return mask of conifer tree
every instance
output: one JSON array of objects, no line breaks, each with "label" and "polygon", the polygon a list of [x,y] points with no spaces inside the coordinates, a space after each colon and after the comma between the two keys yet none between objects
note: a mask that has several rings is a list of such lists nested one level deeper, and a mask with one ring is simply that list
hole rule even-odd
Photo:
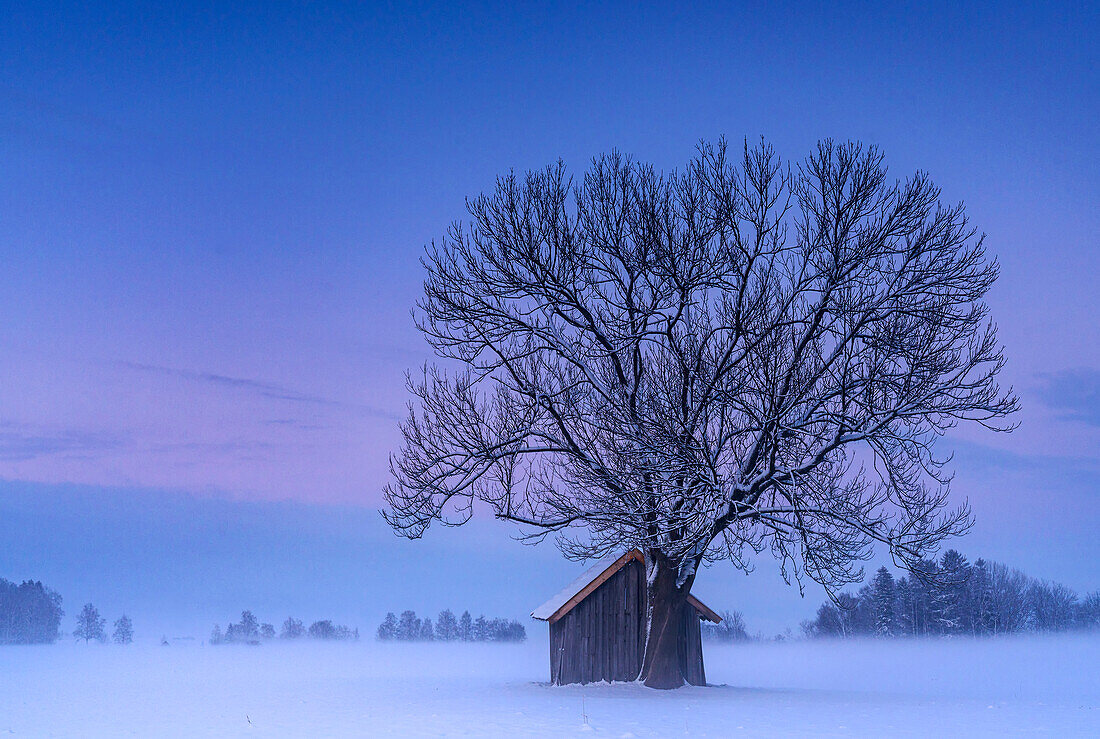
[{"label": "conifer tree", "polygon": [[473,641],[473,631],[471,615],[468,610],[463,612],[459,624],[459,636],[462,641]]},{"label": "conifer tree", "polygon": [[896,603],[896,617],[898,635],[911,636],[915,635],[915,628],[914,599],[912,587],[909,578],[903,577],[897,581],[896,590],[897,594]]},{"label": "conifer tree", "polygon": [[870,585],[863,585],[857,593],[854,610],[852,608],[851,619],[853,633],[860,635],[871,635],[875,633],[875,620],[872,591]]},{"label": "conifer tree", "polygon": [[894,578],[884,565],[877,572],[872,585],[871,603],[874,621],[874,631],[877,636],[883,637],[895,635],[896,631],[895,615],[896,601],[896,590]]},{"label": "conifer tree", "polygon": [[966,603],[967,583],[970,572],[970,567],[965,557],[956,550],[950,549],[941,558],[938,576],[932,586],[932,613],[936,631],[941,634],[952,635],[962,633],[966,630]]},{"label": "conifer tree", "polygon": [[485,641],[489,638],[488,627],[488,623],[483,615],[479,615],[479,617],[474,621],[472,631],[472,640],[480,642]]},{"label": "conifer tree", "polygon": [[972,633],[979,635],[992,633],[994,627],[992,578],[985,559],[979,558],[972,567],[968,584],[969,588],[968,599],[970,614],[969,621]]},{"label": "conifer tree", "polygon": [[450,609],[446,609],[438,614],[435,629],[435,638],[440,641],[452,641],[458,638],[459,634],[459,630],[458,623],[453,613]]},{"label": "conifer tree", "polygon": [[398,640],[411,641],[418,639],[420,635],[421,624],[414,611],[410,610],[404,610],[400,617],[397,628],[396,637]]},{"label": "conifer tree", "polygon": [[398,623],[394,613],[388,611],[384,620],[377,630],[377,639],[385,641],[389,641],[397,638],[398,628]]}]

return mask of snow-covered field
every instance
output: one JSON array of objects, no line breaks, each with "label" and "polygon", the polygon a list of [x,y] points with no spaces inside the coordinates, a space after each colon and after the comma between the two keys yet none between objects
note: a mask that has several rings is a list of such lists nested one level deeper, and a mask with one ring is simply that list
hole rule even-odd
[{"label": "snow-covered field", "polygon": [[271,644],[255,647],[212,647],[199,644],[106,646],[65,643],[48,647],[0,647],[0,736],[217,736],[631,736],[1100,736],[1100,637],[1060,637],[947,642],[767,643],[737,646],[706,645],[706,665],[711,687],[657,693],[634,684],[552,687],[547,685],[546,644],[537,636],[524,645],[326,644]]}]

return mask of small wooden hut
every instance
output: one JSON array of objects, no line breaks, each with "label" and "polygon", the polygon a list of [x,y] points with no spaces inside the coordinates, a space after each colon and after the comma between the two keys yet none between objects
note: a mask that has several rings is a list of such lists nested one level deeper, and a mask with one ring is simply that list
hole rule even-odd
[{"label": "small wooden hut", "polygon": [[[643,553],[635,549],[624,554],[603,559],[552,598],[531,613],[533,618],[550,622],[550,670],[552,684],[586,683],[604,681],[632,681],[638,678],[644,654],[647,595]],[[700,621],[705,619],[719,624],[722,618],[689,594],[681,619],[679,650],[682,672],[688,684],[706,685],[702,653]]]}]

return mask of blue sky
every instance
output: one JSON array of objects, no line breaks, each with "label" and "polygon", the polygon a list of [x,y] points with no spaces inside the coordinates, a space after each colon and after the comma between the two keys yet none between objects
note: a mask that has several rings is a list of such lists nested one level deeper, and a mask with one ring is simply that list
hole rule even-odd
[{"label": "blue sky", "polygon": [[[1010,362],[1005,374],[1023,400],[1020,430],[1011,436],[959,433],[956,492],[970,499],[979,523],[963,550],[990,555],[1086,591],[1099,586],[1100,356],[1096,336],[1100,171],[1098,9],[1088,4],[884,3],[829,5],[768,3],[547,5],[537,9],[508,4],[259,4],[230,10],[215,4],[8,4],[0,31],[0,347],[0,498],[14,507],[29,488],[53,522],[80,514],[98,521],[97,499],[126,509],[128,530],[181,494],[197,506],[270,505],[276,518],[288,503],[338,518],[353,508],[373,517],[404,405],[403,372],[428,356],[407,315],[420,289],[419,251],[503,172],[539,167],[561,158],[577,173],[596,154],[617,148],[667,171],[684,164],[700,138],[764,136],[795,161],[824,136],[879,144],[896,176],[927,169],[950,203],[961,199],[1003,268],[990,300]],[[761,600],[732,569],[707,573],[721,601]],[[37,576],[29,548],[0,552],[0,577]],[[79,577],[63,547],[46,538],[12,540],[56,552],[42,568]],[[812,604],[759,606],[760,618],[796,622]],[[498,533],[489,525],[453,539],[471,557]],[[379,551],[398,559],[408,550],[387,538]],[[364,555],[350,543],[331,566]],[[551,548],[513,556],[555,561]],[[85,503],[65,505],[77,489]]]}]

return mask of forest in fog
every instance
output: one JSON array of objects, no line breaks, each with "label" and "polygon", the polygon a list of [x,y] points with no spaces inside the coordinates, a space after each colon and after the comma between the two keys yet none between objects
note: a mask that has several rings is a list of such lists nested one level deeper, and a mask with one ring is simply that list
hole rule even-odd
[{"label": "forest in fog", "polygon": [[842,591],[834,601],[820,605],[814,619],[803,622],[802,629],[807,637],[985,635],[1095,628],[1100,626],[1100,591],[1094,591],[1083,598],[1063,584],[1035,579],[1014,568],[979,558],[970,564],[964,555],[953,549],[945,552],[938,561],[924,560],[916,571],[896,579],[886,567],[879,568],[870,582],[854,593]]}]

